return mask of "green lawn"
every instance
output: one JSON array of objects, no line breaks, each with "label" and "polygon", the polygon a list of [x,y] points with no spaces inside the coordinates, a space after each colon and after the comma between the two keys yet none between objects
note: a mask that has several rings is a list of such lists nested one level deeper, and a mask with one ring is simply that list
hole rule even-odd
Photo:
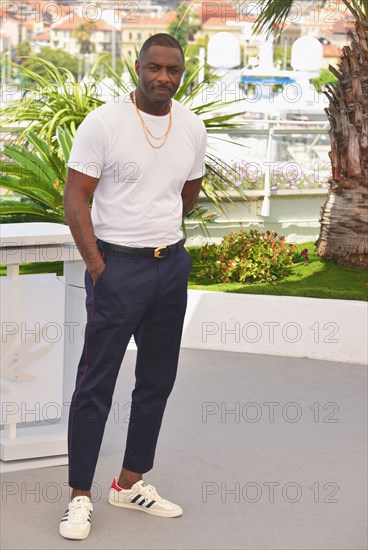
[{"label": "green lawn", "polygon": [[[368,280],[367,273],[339,266],[332,262],[319,259],[314,250],[313,242],[309,242],[298,245],[298,251],[307,248],[309,252],[309,264],[305,266],[302,257],[290,270],[290,275],[281,281],[276,283],[248,284],[235,283],[219,284],[212,284],[198,278],[197,274],[199,269],[198,257],[199,247],[189,247],[188,249],[193,259],[193,266],[189,282],[189,288],[212,291],[253,294],[297,296],[307,297],[356,300],[366,301],[368,297]],[[23,264],[20,268],[21,274],[55,272],[59,275],[63,274],[63,262],[51,262],[49,263]],[[5,266],[0,266],[0,275],[5,275]]]},{"label": "green lawn", "polygon": [[291,267],[289,276],[277,283],[244,284],[240,283],[213,284],[199,279],[197,273],[199,269],[198,254],[200,247],[192,247],[188,249],[193,259],[193,266],[188,288],[213,291],[253,294],[276,295],[295,296],[352,300],[368,300],[368,280],[367,273],[336,265],[334,262],[322,260],[317,256],[313,242],[298,244],[298,250],[309,249],[309,264],[305,266],[302,258]]},{"label": "green lawn", "polygon": [[[20,274],[25,275],[25,274],[48,273],[55,273],[59,276],[63,276],[63,262],[59,261],[54,262],[48,262],[30,263],[20,264]],[[0,276],[4,276],[6,273],[6,267],[3,263],[0,266]]]}]

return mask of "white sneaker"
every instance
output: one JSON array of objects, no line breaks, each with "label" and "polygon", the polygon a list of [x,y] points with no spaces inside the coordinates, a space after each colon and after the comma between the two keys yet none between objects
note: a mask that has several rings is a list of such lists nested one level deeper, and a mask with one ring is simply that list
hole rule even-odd
[{"label": "white sneaker", "polygon": [[93,506],[88,496],[76,496],[70,503],[60,523],[59,531],[62,536],[69,539],[77,539],[79,540],[84,539],[89,535],[90,529]]},{"label": "white sneaker", "polygon": [[183,511],[181,507],[159,496],[155,488],[151,485],[147,485],[141,480],[134,484],[131,489],[125,490],[118,486],[117,479],[114,478],[111,487],[109,497],[109,503],[116,506],[139,510],[154,515],[164,517],[177,517],[182,515]]}]

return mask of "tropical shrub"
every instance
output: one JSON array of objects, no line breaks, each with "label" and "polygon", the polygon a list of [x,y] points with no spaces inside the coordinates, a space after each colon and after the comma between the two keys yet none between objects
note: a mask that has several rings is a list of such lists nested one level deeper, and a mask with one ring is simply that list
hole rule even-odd
[{"label": "tropical shrub", "polygon": [[247,283],[274,282],[281,279],[288,274],[288,267],[293,265],[293,255],[297,249],[296,245],[286,243],[284,237],[269,231],[262,233],[256,230],[251,230],[247,232],[240,230],[237,234],[236,230],[223,238],[220,244],[212,243],[203,245],[198,257],[202,268],[198,272],[198,277],[204,277],[214,283],[223,283],[236,282]]},{"label": "tropical shrub", "polygon": [[54,147],[50,147],[33,132],[28,132],[26,143],[20,144],[13,142],[5,144],[2,153],[7,160],[1,163],[3,173],[0,176],[0,185],[7,189],[7,193],[2,197],[1,220],[8,223],[14,222],[37,221],[65,223],[63,204],[63,193],[66,170],[65,163],[69,155],[72,143],[72,138],[68,130],[58,127],[55,135],[58,146],[58,151]]}]

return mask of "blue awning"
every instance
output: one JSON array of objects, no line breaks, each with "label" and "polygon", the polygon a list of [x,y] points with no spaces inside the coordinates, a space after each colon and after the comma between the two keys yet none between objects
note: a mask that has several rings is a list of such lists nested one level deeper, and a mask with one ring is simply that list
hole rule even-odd
[{"label": "blue awning", "polygon": [[294,79],[287,77],[266,77],[248,76],[244,76],[240,78],[241,82],[250,83],[264,83],[281,84],[285,84],[294,83],[295,81]]}]

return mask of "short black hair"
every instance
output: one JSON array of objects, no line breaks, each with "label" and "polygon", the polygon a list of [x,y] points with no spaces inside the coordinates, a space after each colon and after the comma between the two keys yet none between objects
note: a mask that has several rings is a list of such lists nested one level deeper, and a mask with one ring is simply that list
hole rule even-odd
[{"label": "short black hair", "polygon": [[139,59],[146,53],[147,53],[151,46],[161,46],[174,48],[179,50],[181,53],[184,62],[185,58],[184,53],[182,48],[179,42],[172,36],[166,33],[158,33],[153,35],[146,40],[143,44],[140,50],[139,55]]}]

